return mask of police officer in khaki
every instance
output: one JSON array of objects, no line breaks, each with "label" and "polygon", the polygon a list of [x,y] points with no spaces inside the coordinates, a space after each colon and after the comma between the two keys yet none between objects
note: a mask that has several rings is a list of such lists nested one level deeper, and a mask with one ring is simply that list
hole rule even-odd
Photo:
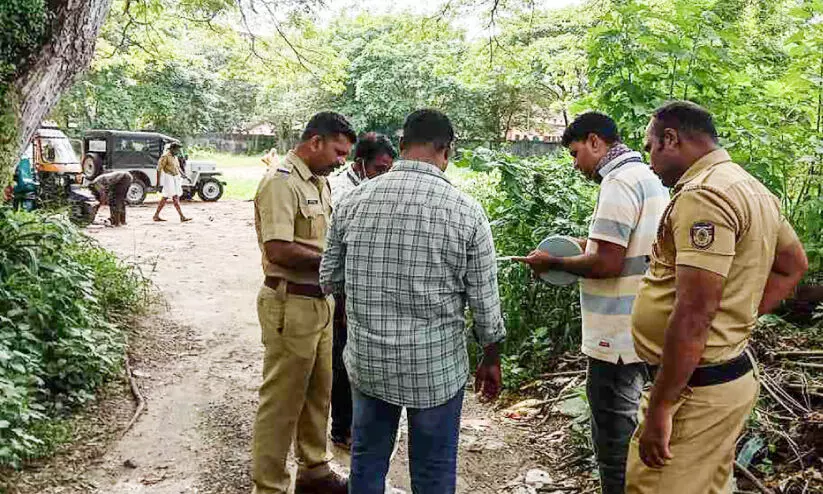
[{"label": "police officer in khaki", "polygon": [[356,138],[354,130],[343,116],[329,111],[313,116],[302,135],[300,143],[277,165],[270,168],[259,185],[255,200],[255,225],[262,254],[262,263],[265,279],[258,296],[257,305],[265,349],[263,375],[253,443],[253,480],[257,494],[286,493],[291,482],[286,463],[293,437],[298,468],[295,491],[299,494],[334,494],[347,492],[347,481],[329,468],[330,455],[327,449],[327,429],[332,378],[332,328],[333,300],[323,295],[319,285],[319,266],[325,246],[327,228],[331,214],[330,192],[326,177],[335,167],[342,165]]},{"label": "police officer in khaki", "polygon": [[758,384],[753,360],[746,348],[758,314],[767,313],[791,293],[807,268],[806,255],[790,224],[781,216],[778,199],[741,167],[720,147],[711,115],[706,110],[690,102],[674,102],[657,109],[647,129],[646,146],[654,170],[668,187],[673,187],[673,198],[660,223],[648,272],[643,279],[633,310],[632,330],[636,349],[655,379],[651,391],[645,393],[641,409],[641,421],[631,441],[627,470],[626,493],[706,494],[731,492],[735,443],[757,398]]}]

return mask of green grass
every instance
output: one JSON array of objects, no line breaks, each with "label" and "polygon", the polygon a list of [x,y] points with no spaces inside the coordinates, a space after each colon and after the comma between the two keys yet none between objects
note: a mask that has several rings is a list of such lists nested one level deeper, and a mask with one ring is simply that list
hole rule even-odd
[{"label": "green grass", "polygon": [[249,200],[253,199],[260,179],[265,172],[266,168],[260,160],[262,156],[237,155],[233,154],[216,152],[195,152],[190,155],[190,159],[216,162],[218,171],[223,173],[222,177],[226,184],[223,199],[242,200]]},{"label": "green grass", "polygon": [[220,169],[251,167],[259,167],[265,169],[261,161],[262,154],[258,156],[254,155],[240,155],[218,152],[193,152],[189,157],[189,159],[205,161],[215,161]]}]

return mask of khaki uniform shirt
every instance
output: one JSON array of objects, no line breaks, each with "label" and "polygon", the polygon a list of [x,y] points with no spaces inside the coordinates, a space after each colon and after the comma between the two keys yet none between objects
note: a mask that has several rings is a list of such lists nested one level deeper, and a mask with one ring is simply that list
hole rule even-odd
[{"label": "khaki uniform shirt", "polygon": [[798,240],[790,224],[781,216],[778,199],[741,167],[733,162],[726,150],[718,149],[704,156],[690,167],[674,188],[674,195],[661,220],[653,247],[649,270],[642,281],[633,311],[632,330],[636,350],[641,359],[654,365],[661,362],[665,333],[676,299],[675,282],[676,266],[690,266],[717,273],[725,278],[721,302],[710,329],[701,365],[724,362],[741,354],[745,348],[756,321],[758,308],[777,250]]},{"label": "khaki uniform shirt", "polygon": [[259,243],[262,253],[262,267],[265,275],[279,277],[295,283],[319,285],[319,272],[296,271],[288,266],[278,265],[270,262],[265,254],[264,243],[274,240],[299,243],[322,253],[325,249],[327,230],[331,214],[331,203],[329,187],[326,178],[313,175],[307,165],[293,152],[289,152],[279,165],[271,167],[259,184],[255,199],[255,225]]},{"label": "khaki uniform shirt", "polygon": [[158,162],[158,171],[163,172],[170,175],[176,176],[181,174],[181,172],[178,158],[169,152],[165,152],[161,157]]}]

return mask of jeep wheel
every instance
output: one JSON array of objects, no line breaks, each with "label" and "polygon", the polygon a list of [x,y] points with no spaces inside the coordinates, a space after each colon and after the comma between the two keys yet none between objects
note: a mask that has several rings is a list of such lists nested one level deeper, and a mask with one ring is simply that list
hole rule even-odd
[{"label": "jeep wheel", "polygon": [[211,202],[217,201],[222,197],[224,190],[223,184],[215,178],[206,178],[201,182],[197,192],[198,196],[204,201]]},{"label": "jeep wheel", "polygon": [[126,202],[131,206],[142,204],[147,194],[147,186],[145,182],[139,178],[135,178],[130,185],[126,195]]},{"label": "jeep wheel", "polygon": [[82,165],[83,173],[87,180],[91,181],[96,177],[102,172],[102,161],[99,155],[95,154],[87,154],[84,159]]}]

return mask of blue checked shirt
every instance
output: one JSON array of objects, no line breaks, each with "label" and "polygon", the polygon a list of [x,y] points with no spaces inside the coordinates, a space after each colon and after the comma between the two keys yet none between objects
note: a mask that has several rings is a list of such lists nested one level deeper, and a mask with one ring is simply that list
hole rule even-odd
[{"label": "blue checked shirt", "polygon": [[362,393],[396,405],[414,408],[431,408],[447,402],[466,384],[469,368],[466,340],[465,308],[467,304],[472,309],[474,334],[481,346],[500,341],[506,335],[500,311],[495,252],[489,223],[480,205],[454,187],[437,167],[423,162],[398,161],[389,172],[356,188],[345,197],[333,213],[332,224],[320,271],[320,284],[328,291],[345,292],[348,323],[348,339],[343,358],[351,381]]}]

